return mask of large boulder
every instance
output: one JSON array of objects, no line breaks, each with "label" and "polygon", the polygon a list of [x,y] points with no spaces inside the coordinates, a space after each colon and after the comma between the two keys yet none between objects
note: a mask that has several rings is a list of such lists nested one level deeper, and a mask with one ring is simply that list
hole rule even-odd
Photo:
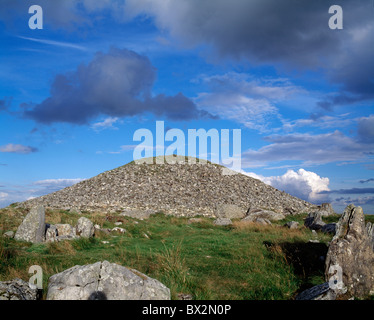
[{"label": "large boulder", "polygon": [[330,244],[326,258],[325,275],[328,281],[335,277],[337,284],[336,292],[338,297],[350,297],[365,298],[370,294],[374,294],[374,254],[371,241],[365,223],[365,218],[362,208],[349,205],[344,211],[337,225],[336,233]]},{"label": "large boulder", "polygon": [[215,216],[218,218],[238,219],[245,217],[246,213],[246,211],[238,206],[233,204],[220,204],[216,206]]},{"label": "large boulder", "polygon": [[322,203],[319,207],[318,205],[319,212],[320,212],[322,216],[329,216],[335,214],[335,212],[330,203]]},{"label": "large boulder", "polygon": [[38,243],[43,242],[45,234],[45,211],[43,206],[36,206],[38,207],[33,207],[24,219],[20,226],[18,228],[14,237],[17,240],[27,241],[29,242]]},{"label": "large boulder", "polygon": [[0,300],[38,300],[38,288],[31,289],[29,283],[17,278],[10,281],[6,281],[0,282]]},{"label": "large boulder", "polygon": [[135,270],[124,267],[107,261],[103,261],[88,265],[82,266],[75,266],[58,274],[53,275],[49,280],[47,300],[143,300],[170,300],[170,290],[164,285],[158,281],[147,276]]},{"label": "large boulder", "polygon": [[93,236],[94,236],[95,230],[94,225],[89,219],[85,217],[81,217],[80,219],[79,217],[76,227],[76,234],[82,237],[89,238]]},{"label": "large boulder", "polygon": [[246,218],[248,220],[255,220],[256,218],[260,218],[265,219],[271,221],[276,221],[283,220],[285,217],[286,216],[282,213],[277,212],[270,210],[261,209],[257,208],[253,208],[249,210],[248,210]]},{"label": "large boulder", "polygon": [[232,223],[231,219],[227,218],[218,218],[212,222],[214,223],[212,224],[219,226],[225,226],[232,225]]}]

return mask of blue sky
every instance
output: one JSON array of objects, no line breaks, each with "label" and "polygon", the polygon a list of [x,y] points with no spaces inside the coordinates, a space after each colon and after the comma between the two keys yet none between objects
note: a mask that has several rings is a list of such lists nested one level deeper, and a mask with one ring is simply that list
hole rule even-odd
[{"label": "blue sky", "polygon": [[[164,121],[166,129],[178,128],[187,134],[187,129],[241,129],[241,165],[244,172],[289,193],[315,203],[331,202],[336,211],[341,212],[349,202],[362,206],[365,213],[374,213],[374,31],[374,6],[371,0],[353,1],[261,0],[243,1],[207,0],[173,1],[151,0],[69,0],[58,2],[42,0],[2,0],[0,12],[0,207],[57,190],[133,160],[133,133],[142,127],[155,132],[156,120]],[[28,8],[35,3],[43,8],[43,29],[30,30]],[[343,8],[343,29],[330,30],[328,9],[335,3]]]}]

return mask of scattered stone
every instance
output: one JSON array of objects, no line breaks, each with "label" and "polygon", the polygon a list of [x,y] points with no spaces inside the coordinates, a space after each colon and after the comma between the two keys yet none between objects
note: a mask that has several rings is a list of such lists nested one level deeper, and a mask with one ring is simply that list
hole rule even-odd
[{"label": "scattered stone", "polygon": [[349,205],[345,209],[336,226],[336,233],[331,242],[327,253],[325,274],[326,280],[336,277],[338,277],[339,284],[335,290],[338,297],[348,297],[365,298],[370,294],[374,293],[374,254],[371,241],[365,225],[365,218],[362,208]]},{"label": "scattered stone", "polygon": [[246,214],[246,210],[236,205],[230,204],[218,204],[216,207],[215,216],[218,218],[238,219],[244,218]]},{"label": "scattered stone", "polygon": [[232,225],[232,223],[231,219],[227,218],[219,218],[213,221],[214,226],[215,225],[220,226],[225,226]]},{"label": "scattered stone", "polygon": [[14,232],[12,231],[8,231],[4,233],[3,236],[4,237],[9,238],[13,238],[14,236]]},{"label": "scattered stone", "polygon": [[293,221],[289,221],[291,222],[286,222],[288,223],[284,224],[284,227],[288,227],[290,229],[297,229],[299,226],[299,222]]},{"label": "scattered stone", "polygon": [[97,224],[94,225],[95,230],[101,230],[101,226]]},{"label": "scattered stone", "polygon": [[127,232],[124,228],[116,227],[112,229],[111,232],[113,232],[126,233]]},{"label": "scattered stone", "polygon": [[117,226],[124,224],[123,223],[119,221],[120,222],[118,222],[113,223]]},{"label": "scattered stone", "polygon": [[178,293],[177,297],[179,301],[180,300],[193,300],[193,296],[190,294]]},{"label": "scattered stone", "polygon": [[[247,208],[260,208],[270,210],[284,215],[308,212],[315,206],[311,204],[272,187],[256,179],[236,172],[232,175],[222,175],[222,166],[208,162],[203,165],[196,159],[197,164],[167,163],[163,165],[131,163],[102,173],[92,178],[80,182],[74,185],[44,196],[28,200],[22,203],[22,207],[27,208],[40,204],[51,209],[75,208],[83,212],[101,212],[105,213],[122,212],[121,216],[128,216],[139,219],[146,219],[152,214],[161,211],[168,215],[191,217],[199,215],[216,218],[217,205],[226,208],[223,214],[242,215],[241,211],[245,213]],[[261,217],[271,220],[269,217]]]},{"label": "scattered stone", "polygon": [[312,230],[318,230],[322,229],[323,226],[325,226],[325,222],[322,221],[321,214],[319,211],[313,211],[315,212],[310,212],[304,221],[304,225],[308,228]]},{"label": "scattered stone", "polygon": [[39,243],[43,242],[45,234],[45,212],[44,207],[40,206],[33,207],[24,219],[20,226],[18,228],[14,238],[18,240],[26,241],[34,243]]},{"label": "scattered stone", "polygon": [[58,274],[56,274],[49,278],[47,300],[170,300],[170,290],[160,282],[141,273],[136,270],[127,268],[107,261],[103,261],[88,265],[82,266],[75,266]]},{"label": "scattered stone", "polygon": [[82,237],[89,238],[94,236],[95,230],[93,223],[87,218],[86,217],[82,217],[80,218],[79,218],[77,223],[76,230],[77,235],[81,236]]},{"label": "scattered stone", "polygon": [[333,290],[330,290],[329,282],[325,282],[325,283],[318,285],[315,286],[302,292],[296,296],[295,300],[335,300],[336,296]]},{"label": "scattered stone", "polygon": [[38,300],[38,289],[31,289],[29,283],[17,278],[9,281],[0,282],[0,300]]}]

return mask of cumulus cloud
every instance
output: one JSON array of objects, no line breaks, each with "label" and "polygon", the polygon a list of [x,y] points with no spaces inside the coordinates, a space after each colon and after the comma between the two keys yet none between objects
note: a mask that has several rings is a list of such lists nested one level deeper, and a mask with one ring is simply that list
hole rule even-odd
[{"label": "cumulus cloud", "polygon": [[119,129],[113,125],[119,121],[119,118],[117,117],[109,117],[104,120],[100,122],[95,123],[91,125],[91,128],[97,132],[106,129],[115,129],[113,130]]},{"label": "cumulus cloud", "polygon": [[46,124],[57,122],[65,122],[79,124],[86,124],[90,120],[100,115],[105,115],[113,118],[137,115],[144,112],[148,112],[174,120],[186,120],[195,119],[202,116],[209,116],[208,112],[201,112],[191,100],[180,93],[174,96],[166,96],[162,94],[152,97],[151,90],[156,78],[156,70],[152,65],[148,58],[132,51],[112,47],[107,53],[98,52],[90,63],[86,65],[82,64],[73,72],[57,75],[54,80],[50,91],[51,95],[39,104],[33,105],[24,104],[25,109],[24,116]]},{"label": "cumulus cloud", "polygon": [[0,146],[0,152],[6,153],[10,153],[27,154],[37,152],[38,150],[37,148],[29,146],[25,146],[20,144],[14,144],[10,143],[4,146]]},{"label": "cumulus cloud", "polygon": [[302,169],[297,170],[299,171],[289,170],[282,176],[273,176],[267,177],[253,173],[247,173],[247,175],[260,180],[278,189],[286,192],[294,196],[312,203],[318,204],[325,202],[329,199],[327,195],[320,192],[329,191],[329,179],[326,177],[321,177],[317,174],[313,172]]}]

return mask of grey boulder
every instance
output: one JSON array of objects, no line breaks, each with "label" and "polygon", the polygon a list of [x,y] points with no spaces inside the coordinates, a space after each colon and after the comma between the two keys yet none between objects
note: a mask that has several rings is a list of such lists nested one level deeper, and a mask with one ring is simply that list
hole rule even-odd
[{"label": "grey boulder", "polygon": [[33,207],[24,219],[20,226],[18,228],[14,238],[17,240],[28,241],[28,242],[37,243],[43,242],[45,234],[45,212],[44,207],[40,206],[36,206],[38,207]]},{"label": "grey boulder", "polygon": [[53,275],[49,280],[47,300],[170,300],[170,290],[160,282],[145,275],[135,270],[124,267],[107,261],[103,261],[88,265],[82,266],[75,266],[58,274]]},{"label": "grey boulder", "polygon": [[239,219],[243,218],[246,214],[245,210],[236,205],[232,204],[220,204],[216,206],[215,214],[217,218]]},{"label": "grey boulder", "polygon": [[89,219],[85,217],[81,217],[80,219],[79,217],[76,227],[76,234],[82,237],[89,238],[93,236],[94,236],[95,230],[94,225]]},{"label": "grey boulder", "polygon": [[218,218],[212,222],[214,223],[212,224],[219,226],[225,226],[232,225],[232,223],[231,219],[227,218]]}]

